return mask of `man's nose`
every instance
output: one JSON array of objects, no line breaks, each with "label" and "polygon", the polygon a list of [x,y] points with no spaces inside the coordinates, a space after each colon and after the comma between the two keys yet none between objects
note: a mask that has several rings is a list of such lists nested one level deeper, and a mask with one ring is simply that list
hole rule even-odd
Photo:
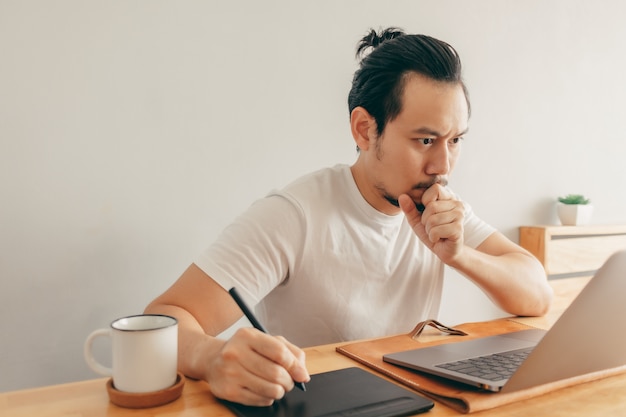
[{"label": "man's nose", "polygon": [[437,146],[432,148],[430,153],[426,168],[426,173],[430,175],[448,175],[450,170],[450,152],[447,146]]}]

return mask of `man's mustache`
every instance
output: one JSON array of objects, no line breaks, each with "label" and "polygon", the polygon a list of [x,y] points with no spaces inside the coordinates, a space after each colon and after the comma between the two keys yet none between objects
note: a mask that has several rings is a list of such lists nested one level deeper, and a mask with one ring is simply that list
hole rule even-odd
[{"label": "man's mustache", "polygon": [[[448,182],[447,178],[441,177],[434,177],[431,181],[427,182],[419,183],[412,187],[413,190],[423,190],[427,189],[436,184],[439,184],[443,186],[447,186]],[[399,207],[399,203],[398,200],[390,196],[383,196],[387,201],[396,207]],[[415,206],[417,210],[421,213],[425,210],[425,206],[421,202],[419,203],[414,201]]]},{"label": "man's mustache", "polygon": [[419,183],[413,186],[412,189],[417,190],[422,190],[427,189],[436,184],[439,184],[445,187],[449,184],[447,178],[443,177],[436,177],[431,180],[432,181]]}]

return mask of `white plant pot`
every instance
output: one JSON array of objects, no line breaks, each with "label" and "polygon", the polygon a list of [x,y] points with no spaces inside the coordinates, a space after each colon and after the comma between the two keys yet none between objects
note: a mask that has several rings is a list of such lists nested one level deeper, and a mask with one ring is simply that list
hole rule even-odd
[{"label": "white plant pot", "polygon": [[557,213],[562,225],[586,225],[590,223],[593,211],[593,206],[588,204],[584,205],[569,204],[557,203]]}]

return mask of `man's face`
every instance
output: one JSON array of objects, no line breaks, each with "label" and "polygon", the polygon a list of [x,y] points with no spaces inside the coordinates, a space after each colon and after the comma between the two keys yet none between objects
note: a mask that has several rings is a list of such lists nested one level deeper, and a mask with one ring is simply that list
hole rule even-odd
[{"label": "man's face", "polygon": [[397,202],[398,196],[404,193],[409,194],[416,204],[420,204],[423,192],[436,182],[445,185],[458,157],[463,134],[467,132],[468,116],[468,105],[461,84],[437,82],[420,75],[411,74],[406,81],[403,97],[402,111],[395,119],[387,123],[382,134],[371,141],[371,146],[362,154],[368,191],[364,193],[365,198],[376,208],[384,213],[393,214],[398,213]]}]

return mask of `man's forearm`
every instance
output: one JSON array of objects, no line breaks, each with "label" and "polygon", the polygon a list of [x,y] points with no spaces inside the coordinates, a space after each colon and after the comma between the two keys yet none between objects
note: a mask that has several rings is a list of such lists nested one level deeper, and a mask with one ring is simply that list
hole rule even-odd
[{"label": "man's forearm", "polygon": [[196,379],[206,380],[208,377],[208,366],[212,359],[218,354],[225,342],[221,340],[206,334],[200,325],[192,315],[182,308],[176,306],[152,303],[145,309],[145,313],[152,314],[163,314],[175,317],[178,321],[178,369],[187,376]]},{"label": "man's forearm", "polygon": [[459,257],[457,263],[452,266],[479,286],[499,307],[512,314],[523,316],[539,316],[545,314],[549,309],[552,299],[552,290],[547,281],[544,269],[538,261],[530,255],[523,252],[511,252],[500,255],[490,255],[471,248],[466,248],[463,256]]}]

